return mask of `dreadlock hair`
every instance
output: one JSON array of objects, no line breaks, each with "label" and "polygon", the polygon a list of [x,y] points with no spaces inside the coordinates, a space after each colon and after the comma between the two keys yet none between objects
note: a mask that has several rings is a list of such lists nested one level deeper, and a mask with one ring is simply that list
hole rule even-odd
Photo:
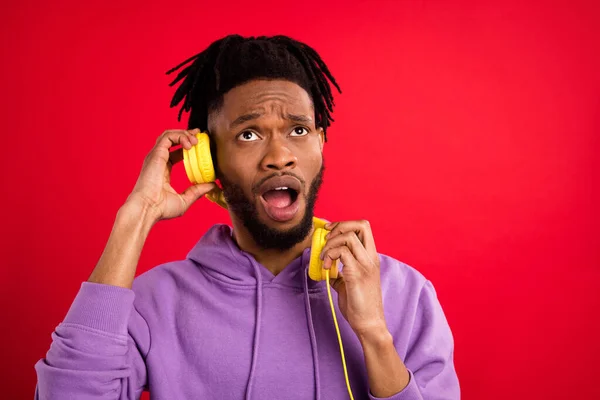
[{"label": "dreadlock hair", "polygon": [[167,71],[167,75],[176,71],[193,61],[179,72],[176,78],[169,86],[173,86],[181,81],[171,101],[170,107],[174,107],[183,102],[177,118],[179,122],[184,111],[189,112],[188,129],[198,128],[202,131],[208,131],[208,113],[220,109],[223,103],[223,95],[233,88],[254,79],[284,79],[295,83],[307,91],[312,100],[315,114],[315,125],[322,128],[327,141],[326,130],[331,125],[334,100],[328,79],[341,94],[341,90],[327,66],[315,50],[307,45],[284,35],[251,37],[245,38],[239,35],[229,35],[212,43],[208,48]]}]

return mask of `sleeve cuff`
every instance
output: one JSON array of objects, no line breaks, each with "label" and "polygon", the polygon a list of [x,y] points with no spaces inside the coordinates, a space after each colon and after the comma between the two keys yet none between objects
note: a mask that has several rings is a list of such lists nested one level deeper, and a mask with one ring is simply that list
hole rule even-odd
[{"label": "sleeve cuff", "polygon": [[116,334],[126,335],[128,323],[135,296],[133,290],[126,288],[111,285],[88,282],[82,282],[80,289],[73,302],[63,322],[64,323],[76,324]]},{"label": "sleeve cuff", "polygon": [[383,398],[373,396],[369,390],[369,399],[372,400],[424,400],[417,385],[412,371],[408,370],[409,374],[409,382],[407,386],[401,391],[389,397]]}]

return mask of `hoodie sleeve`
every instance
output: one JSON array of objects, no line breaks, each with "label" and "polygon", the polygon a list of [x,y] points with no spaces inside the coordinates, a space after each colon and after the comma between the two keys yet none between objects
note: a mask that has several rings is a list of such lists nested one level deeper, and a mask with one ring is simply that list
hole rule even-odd
[{"label": "hoodie sleeve", "polygon": [[[409,383],[401,392],[384,399],[389,400],[460,400],[459,384],[453,361],[454,345],[453,337],[448,323],[431,282],[427,280],[422,288],[419,298],[407,353],[404,362],[409,371],[410,377]],[[374,396],[369,392],[370,400],[383,400]]]},{"label": "hoodie sleeve", "polygon": [[135,292],[126,288],[84,281],[63,322],[57,326],[52,335],[52,342],[46,357],[36,362],[37,384],[35,394],[35,400],[71,399],[88,400],[95,399],[128,400],[139,399],[142,391],[146,385],[146,368],[144,359],[150,347],[150,339],[148,325],[134,307]]}]

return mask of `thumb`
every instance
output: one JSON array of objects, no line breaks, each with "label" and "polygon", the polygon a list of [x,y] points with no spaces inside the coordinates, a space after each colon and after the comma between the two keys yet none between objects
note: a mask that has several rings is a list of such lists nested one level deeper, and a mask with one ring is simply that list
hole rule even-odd
[{"label": "thumb", "polygon": [[196,201],[207,193],[216,188],[218,188],[216,184],[212,182],[208,183],[202,183],[190,186],[181,194],[181,196],[185,203],[188,208]]}]

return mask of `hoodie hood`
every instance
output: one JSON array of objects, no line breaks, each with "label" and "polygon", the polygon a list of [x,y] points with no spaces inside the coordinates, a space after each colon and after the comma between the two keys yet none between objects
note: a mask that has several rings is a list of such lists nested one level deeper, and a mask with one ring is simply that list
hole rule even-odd
[{"label": "hoodie hood", "polygon": [[228,284],[255,287],[256,295],[256,307],[251,366],[246,386],[245,400],[253,399],[253,387],[258,355],[260,351],[260,342],[263,307],[263,286],[265,282],[276,283],[283,286],[288,286],[292,290],[302,289],[304,297],[306,320],[306,327],[309,334],[313,359],[315,396],[316,400],[321,400],[320,378],[317,345],[310,301],[310,292],[326,290],[325,281],[318,282],[308,279],[308,267],[310,259],[310,247],[305,248],[300,256],[295,259],[282,270],[276,277],[265,267],[258,263],[252,255],[240,249],[233,239],[233,230],[229,225],[217,224],[210,228],[189,253],[188,257],[214,278]]},{"label": "hoodie hood", "polygon": [[[233,230],[230,226],[223,224],[216,224],[210,228],[190,251],[186,257],[202,267],[204,271],[216,279],[229,284],[244,286],[255,286],[259,280],[258,273],[262,282],[270,282],[300,289],[304,289],[304,276],[310,260],[310,247],[305,248],[300,256],[295,259],[289,264],[275,277],[267,268],[257,262],[251,254],[240,249],[233,239]],[[325,290],[325,282],[308,281],[308,290]]]}]

